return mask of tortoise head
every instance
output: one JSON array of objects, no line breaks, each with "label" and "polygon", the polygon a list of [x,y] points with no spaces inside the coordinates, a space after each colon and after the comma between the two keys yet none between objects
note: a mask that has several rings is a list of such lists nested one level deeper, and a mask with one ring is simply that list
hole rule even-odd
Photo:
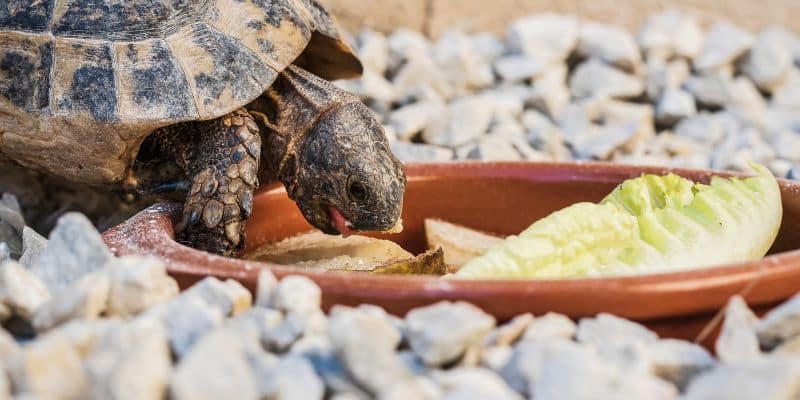
[{"label": "tortoise head", "polygon": [[291,182],[285,181],[286,187],[307,220],[313,225],[327,234],[349,234],[350,230],[380,231],[392,228],[400,217],[406,180],[402,165],[392,153],[382,127],[368,108],[359,101],[338,104],[322,114],[295,152],[295,175]]}]

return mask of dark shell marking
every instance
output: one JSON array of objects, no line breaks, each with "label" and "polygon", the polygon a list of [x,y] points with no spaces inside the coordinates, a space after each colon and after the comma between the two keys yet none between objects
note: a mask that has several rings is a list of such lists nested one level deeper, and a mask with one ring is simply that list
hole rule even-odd
[{"label": "dark shell marking", "polygon": [[63,37],[86,38],[109,40],[140,40],[165,37],[175,33],[185,25],[206,19],[207,13],[215,12],[213,2],[205,0],[56,0],[56,14],[53,23],[52,31],[55,35]]},{"label": "dark shell marking", "polygon": [[37,33],[47,31],[51,13],[50,6],[51,0],[4,0],[0,2],[0,30],[14,30]]},{"label": "dark shell marking", "polygon": [[[16,43],[6,42],[6,52],[0,55],[0,96],[5,98],[17,107],[30,111],[40,110],[49,106],[50,73],[53,55],[53,50],[51,42],[36,41],[29,39],[23,39]],[[21,76],[27,77],[27,79],[13,79]],[[3,35],[0,33],[0,40],[4,40]]]},{"label": "dark shell marking", "polygon": [[125,113],[131,112],[130,119],[135,119],[140,114],[158,115],[166,119],[180,119],[196,117],[197,113],[190,86],[180,65],[169,49],[165,41],[158,39],[119,45],[117,51],[117,60],[119,64],[120,80],[123,86],[127,84],[131,85],[130,94],[133,104],[129,105],[122,105],[121,112]]},{"label": "dark shell marking", "polygon": [[[106,43],[91,47],[80,43],[73,42],[68,45],[72,48],[72,55],[78,58],[79,67],[74,71],[69,87],[57,100],[58,111],[62,112],[87,111],[98,121],[112,121],[116,119],[117,91],[114,75],[112,54],[110,44]],[[56,65],[61,60],[56,59]]]}]

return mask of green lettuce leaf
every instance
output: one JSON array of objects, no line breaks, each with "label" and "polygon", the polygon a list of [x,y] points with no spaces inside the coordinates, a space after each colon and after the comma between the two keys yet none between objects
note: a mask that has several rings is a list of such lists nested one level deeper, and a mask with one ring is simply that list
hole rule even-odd
[{"label": "green lettuce leaf", "polygon": [[535,223],[518,235],[512,236],[466,264],[455,274],[454,278],[556,278],[619,275],[694,268],[759,259],[765,255],[776,238],[782,217],[781,194],[776,180],[766,167],[752,163],[751,168],[758,175],[744,179],[713,177],[708,185],[693,182],[673,174],[662,176],[648,175],[626,180],[599,203],[578,203],[555,212]]}]

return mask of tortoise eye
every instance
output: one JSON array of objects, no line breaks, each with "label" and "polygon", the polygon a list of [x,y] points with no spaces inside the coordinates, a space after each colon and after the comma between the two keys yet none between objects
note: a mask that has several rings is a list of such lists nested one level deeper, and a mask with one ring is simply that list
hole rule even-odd
[{"label": "tortoise eye", "polygon": [[351,198],[352,199],[358,202],[364,202],[367,198],[367,193],[366,189],[362,183],[357,181],[352,182],[348,188],[348,193]]}]

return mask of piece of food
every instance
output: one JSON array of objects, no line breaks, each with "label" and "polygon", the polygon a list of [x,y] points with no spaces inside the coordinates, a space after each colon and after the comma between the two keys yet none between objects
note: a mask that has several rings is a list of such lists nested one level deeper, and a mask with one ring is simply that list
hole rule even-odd
[{"label": "piece of food", "polygon": [[454,276],[462,278],[557,278],[642,273],[691,268],[758,259],[765,255],[777,235],[782,216],[781,194],[775,178],[765,167],[753,164],[752,168],[758,175],[744,179],[713,177],[709,185],[695,183],[672,174],[664,176],[647,175],[625,181],[599,203],[578,203],[556,212],[536,222],[518,236],[512,236],[464,266]]},{"label": "piece of food", "polygon": [[352,264],[352,269],[364,269],[363,265],[372,265],[411,258],[415,256],[392,241],[390,241],[355,235],[344,238],[340,236],[327,235],[319,231],[315,230],[271,244],[262,247],[249,254],[246,258],[280,264],[302,264],[306,266],[313,266],[323,263],[329,263],[334,260],[333,264],[340,266],[334,269],[350,269],[347,264]]},{"label": "piece of food", "polygon": [[430,249],[441,247],[444,252],[444,259],[447,264],[455,267],[456,270],[472,259],[484,253],[493,246],[503,241],[500,237],[490,235],[473,229],[443,221],[438,219],[425,219],[424,226],[428,247]]},{"label": "piece of food", "polygon": [[443,275],[449,272],[444,256],[443,248],[436,248],[412,258],[390,262],[386,264],[376,266],[372,272],[386,274],[405,274],[428,275]]},{"label": "piece of food", "polygon": [[442,275],[448,272],[441,249],[432,250],[418,256],[415,256],[392,241],[354,235],[346,238],[339,236],[330,236],[318,231],[311,231],[260,248],[248,254],[247,259],[333,271],[354,271],[390,274],[429,274]]}]

